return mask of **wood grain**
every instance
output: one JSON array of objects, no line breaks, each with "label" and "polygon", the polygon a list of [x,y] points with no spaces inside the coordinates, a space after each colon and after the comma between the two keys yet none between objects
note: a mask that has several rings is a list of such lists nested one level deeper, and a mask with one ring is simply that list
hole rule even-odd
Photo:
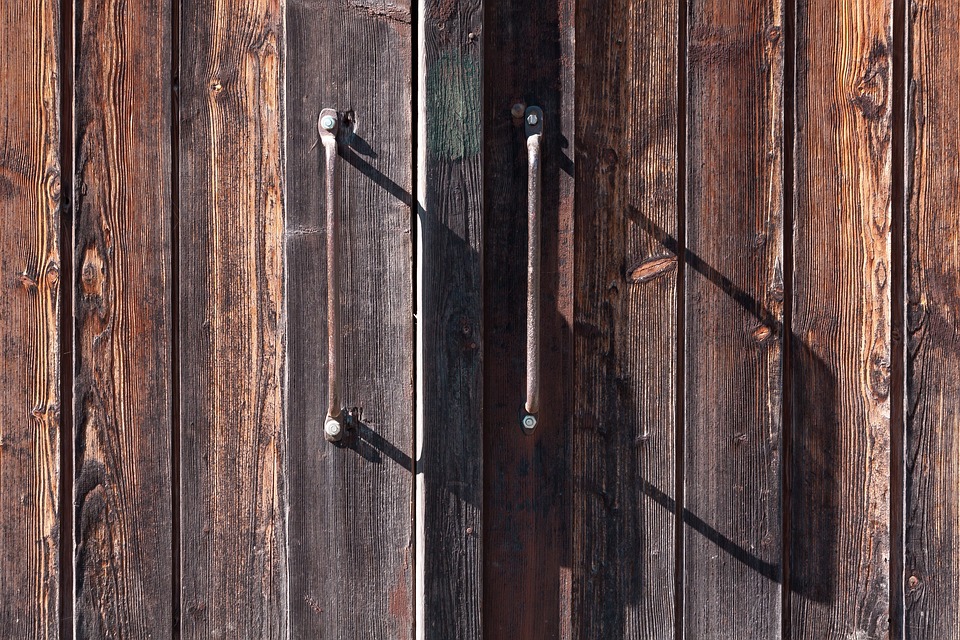
[{"label": "wood grain", "polygon": [[[512,0],[488,4],[485,17],[486,51],[484,94],[485,205],[484,210],[484,446],[484,633],[486,638],[553,639],[570,636],[571,577],[569,545],[572,354],[574,154],[574,4],[573,0],[542,1],[533,12],[527,3]],[[527,147],[522,118],[514,118],[510,110],[517,102],[544,109],[541,174],[541,404],[535,433],[526,436],[520,426],[526,363]]]},{"label": "wood grain", "polygon": [[797,5],[794,263],[792,377],[791,613],[793,638],[855,637],[887,638],[889,625],[890,496],[891,236],[891,94],[892,4],[887,0],[843,1],[808,0]]},{"label": "wood grain", "polygon": [[783,18],[780,0],[701,0],[689,4],[687,139],[685,325],[685,395],[684,629],[687,637],[772,639],[780,636],[781,584],[781,433],[783,284]]},{"label": "wood grain", "polygon": [[913,3],[907,28],[912,71],[908,101],[906,161],[911,168],[907,189],[907,292],[908,296],[906,486],[905,631],[906,638],[957,638],[960,627],[960,569],[956,562],[960,541],[960,503],[956,489],[960,475],[960,440],[956,437],[960,418],[960,320],[957,310],[960,297],[960,193],[958,103],[956,75],[960,65],[960,8],[955,3],[937,1]]},{"label": "wood grain", "polygon": [[282,391],[284,362],[283,301],[284,180],[283,165],[283,12],[275,0],[236,1],[186,0],[182,3],[180,86],[181,97],[180,146],[180,355],[182,638],[281,638],[287,635],[287,575],[284,482],[286,464]]},{"label": "wood grain", "polygon": [[59,637],[60,448],[60,355],[59,351],[61,182],[60,169],[60,73],[59,62],[60,24],[59,3],[46,0],[5,3],[0,13],[0,38],[6,50],[0,62],[0,199],[5,220],[0,226],[0,269],[3,285],[0,289],[0,378],[5,382],[0,398],[0,622],[0,636],[22,639]]},{"label": "wood grain", "polygon": [[171,366],[171,144],[170,5],[164,0],[130,4],[109,0],[96,0],[76,6],[75,191],[74,255],[75,259],[75,383],[74,387],[76,538],[75,635],[79,638],[170,638],[173,631],[172,606],[171,388],[173,372]]},{"label": "wood grain", "polygon": [[[676,480],[677,309],[678,195],[678,2],[667,1],[604,0],[579,4],[577,12],[576,79],[576,176],[574,320],[573,527],[571,559],[573,578],[573,638],[672,638],[675,626]],[[674,263],[646,282],[631,275],[651,260]]]},{"label": "wood grain", "polygon": [[483,243],[483,166],[482,141],[483,6],[479,0],[429,0],[419,4],[417,190],[419,224],[418,247],[418,410],[416,450],[417,588],[417,636],[425,639],[482,638],[483,350],[482,249]]},{"label": "wood grain", "polygon": [[[354,4],[346,11],[336,3],[294,0],[287,4],[287,56],[297,64],[287,66],[287,211],[286,234],[287,347],[286,402],[289,462],[290,635],[294,638],[409,638],[413,637],[413,433],[414,347],[412,224],[413,157],[412,98],[412,29],[408,2]],[[327,290],[323,147],[318,142],[317,118],[321,108],[337,108],[345,117],[337,161],[340,265],[341,351],[344,356],[340,393],[347,407],[362,407],[362,424],[336,446],[325,441],[323,434],[327,392],[327,326],[325,313]]]}]

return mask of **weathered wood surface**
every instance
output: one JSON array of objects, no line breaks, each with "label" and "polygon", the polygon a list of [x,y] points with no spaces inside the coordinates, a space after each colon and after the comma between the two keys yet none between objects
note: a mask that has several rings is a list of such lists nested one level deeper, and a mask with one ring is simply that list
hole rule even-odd
[{"label": "weathered wood surface", "polygon": [[283,173],[283,14],[279,3],[269,0],[213,2],[206,0],[184,0],[181,7],[180,96],[180,191],[179,296],[180,358],[182,638],[279,638],[287,636],[287,565],[284,481],[286,470],[282,392],[284,364],[283,305],[284,178]]},{"label": "weathered wood surface", "polygon": [[416,435],[417,591],[418,638],[479,638],[482,634],[483,368],[482,246],[483,242],[483,156],[482,151],[483,7],[480,0],[428,0],[418,6],[417,197],[419,221],[418,258],[418,415]]},{"label": "weathered wood surface", "polygon": [[576,95],[576,177],[574,325],[573,510],[572,518],[573,638],[665,638],[674,634],[677,538],[676,448],[678,233],[678,35],[680,31],[678,3],[670,1],[607,0],[581,3],[577,8]]},{"label": "weathered wood surface", "polygon": [[[542,1],[533,12],[528,3],[510,0],[488,4],[485,16],[486,45],[491,65],[484,87],[485,204],[484,209],[484,516],[484,638],[553,639],[570,636],[571,575],[569,551],[570,455],[572,416],[572,311],[574,174],[573,71],[574,0]],[[541,405],[535,432],[527,436],[520,427],[526,370],[527,147],[523,119],[512,117],[513,104],[540,106],[544,112],[541,175]]]},{"label": "weathered wood surface", "polygon": [[78,638],[164,638],[173,633],[172,566],[172,370],[171,123],[171,12],[167,0],[128,4],[111,0],[98,0],[76,4],[75,162],[74,288],[75,342],[74,428],[76,541],[75,633]]},{"label": "weathered wood surface", "polygon": [[797,4],[797,30],[795,158],[792,383],[791,553],[791,638],[859,637],[886,638],[889,622],[890,498],[891,232],[891,152],[892,56],[891,3],[887,0],[844,1],[810,0]]},{"label": "weathered wood surface", "polygon": [[[413,229],[412,29],[408,2],[396,2],[377,9],[364,6],[344,12],[338,3],[295,0],[287,4],[287,57],[297,63],[287,67],[287,211],[286,234],[287,347],[286,402],[289,462],[290,635],[295,638],[409,638],[413,637],[413,437],[414,350]],[[324,156],[317,129],[318,113],[326,106],[340,111],[345,118],[337,161],[340,270],[341,397],[348,407],[362,407],[362,425],[339,445],[327,443],[323,434],[327,388],[326,256]]]},{"label": "weathered wood surface", "polygon": [[960,6],[948,1],[913,3],[907,24],[910,47],[911,70],[906,129],[909,178],[907,185],[907,286],[906,477],[905,638],[957,638],[960,627],[960,567],[956,561],[960,550],[960,504],[956,487],[960,479],[960,374],[960,317],[957,310],[960,303],[960,176],[958,169],[960,134],[957,118],[960,103],[957,93],[957,75],[960,64]]},{"label": "weathered wood surface", "polygon": [[60,357],[59,348],[61,193],[60,156],[60,4],[46,0],[30,0],[5,4],[0,12],[0,38],[6,50],[0,62],[0,201],[4,218],[0,228],[0,273],[4,274],[0,295],[0,378],[4,383],[0,401],[0,636],[21,639],[59,637],[60,560],[59,551],[61,503],[60,490]]},{"label": "weathered wood surface", "polygon": [[[0,371],[7,386],[0,402],[0,638],[167,637],[888,638],[925,638],[956,637],[960,622],[957,520],[960,299],[956,100],[960,12],[944,0],[741,0],[545,2],[535,10],[514,0],[326,2],[320,0],[26,1],[3,4],[0,127],[0,268],[9,280],[0,297]],[[326,329],[322,177],[315,117],[327,105],[347,118],[339,156],[345,402],[363,409],[361,427],[342,447],[323,440]],[[515,101],[544,107],[544,404],[536,434],[524,437],[517,424],[523,384],[526,174],[523,126],[509,115]],[[906,367],[898,369],[898,306],[906,302]]]},{"label": "weathered wood surface", "polygon": [[684,629],[688,638],[780,638],[782,529],[781,524],[781,420],[784,277],[783,272],[783,12],[780,0],[701,0],[690,3],[687,58],[687,163],[684,355],[685,359],[684,534]]}]

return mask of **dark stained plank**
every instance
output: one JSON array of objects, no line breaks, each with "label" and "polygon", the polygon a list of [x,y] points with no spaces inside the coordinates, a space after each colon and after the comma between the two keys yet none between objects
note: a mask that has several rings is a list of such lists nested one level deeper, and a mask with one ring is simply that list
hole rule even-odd
[{"label": "dark stained plank", "polygon": [[173,372],[171,368],[171,196],[170,3],[164,0],[130,4],[113,0],[96,0],[76,4],[75,167],[75,341],[74,369],[76,557],[75,626],[77,638],[163,638],[172,634],[171,391]]},{"label": "dark stained plank", "polygon": [[[297,63],[287,66],[287,211],[286,234],[287,347],[286,402],[289,462],[290,635],[294,638],[411,638],[413,634],[413,573],[414,317],[412,209],[413,173],[412,30],[409,2],[339,4],[313,0],[291,0],[287,5],[287,59]],[[316,126],[320,110],[327,107],[339,110],[346,119],[340,135],[338,166],[339,253],[341,370],[340,397],[347,407],[362,407],[362,425],[338,445],[327,443],[322,432],[327,404],[327,303],[325,161]]]},{"label": "dark stained plank", "polygon": [[960,139],[957,116],[960,107],[957,92],[957,72],[960,67],[960,7],[954,2],[914,3],[907,29],[912,70],[906,128],[907,146],[906,157],[912,178],[907,185],[907,294],[908,298],[906,479],[905,638],[955,638],[960,627],[960,568],[955,561],[960,550],[960,498],[956,489],[960,478],[960,318],[957,311],[960,292],[960,177],[957,167]]},{"label": "dark stained plank", "polygon": [[274,0],[239,1],[183,0],[181,9],[180,234],[179,252],[180,354],[182,638],[279,638],[287,636],[287,576],[284,486],[285,465],[282,391],[284,371],[283,298],[284,184],[283,161],[283,11]]},{"label": "dark stained plank", "polygon": [[416,455],[417,583],[417,634],[426,640],[482,637],[481,604],[482,600],[483,340],[482,261],[483,226],[482,195],[483,188],[482,149],[483,6],[480,0],[428,0],[419,5],[417,153],[418,253],[418,407]]},{"label": "dark stained plank", "polygon": [[0,37],[5,49],[0,64],[0,199],[4,220],[0,227],[0,268],[3,284],[0,288],[0,377],[4,384],[0,401],[0,634],[12,638],[59,638],[60,446],[60,355],[59,351],[61,179],[60,172],[60,3],[47,0],[28,0],[4,4],[0,14]]},{"label": "dark stained plank", "polygon": [[[510,0],[487,5],[485,19],[484,147],[485,151],[484,264],[484,550],[484,638],[496,639],[569,637],[572,581],[569,560],[570,450],[573,403],[570,388],[572,384],[574,144],[573,79],[574,0],[549,0],[531,10],[529,3]],[[512,117],[512,105],[520,103],[544,109],[541,174],[541,403],[536,430],[527,436],[520,427],[526,375],[527,217],[527,148],[523,119]]]},{"label": "dark stained plank", "polygon": [[791,581],[791,637],[817,639],[828,637],[888,638],[890,595],[890,535],[891,197],[892,9],[890,0],[807,0],[797,4],[797,48],[796,63],[793,324],[791,355],[792,432],[790,561]]},{"label": "dark stained plank", "polygon": [[782,529],[781,524],[781,434],[783,282],[782,125],[784,51],[781,0],[696,0],[689,3],[687,117],[686,278],[685,290],[684,629],[688,638],[780,638]]},{"label": "dark stained plank", "polygon": [[672,638],[675,629],[676,469],[678,178],[678,3],[671,1],[605,0],[581,3],[577,8],[576,79],[576,179],[574,321],[573,500],[572,510],[573,638]]}]

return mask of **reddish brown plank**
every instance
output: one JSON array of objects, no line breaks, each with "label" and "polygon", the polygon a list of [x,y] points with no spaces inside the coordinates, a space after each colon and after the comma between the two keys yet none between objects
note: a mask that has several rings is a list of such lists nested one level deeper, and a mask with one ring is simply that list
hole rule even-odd
[{"label": "reddish brown plank", "polygon": [[284,182],[283,159],[283,10],[276,0],[184,0],[181,5],[180,96],[180,218],[179,267],[181,482],[182,638],[281,638],[287,635],[287,596],[284,417],[282,392],[284,369],[283,298]]},{"label": "reddish brown plank", "polygon": [[781,456],[783,284],[783,12],[780,0],[702,0],[689,3],[685,308],[685,398],[684,629],[688,638],[779,638],[781,634]]},{"label": "reddish brown plank", "polygon": [[574,369],[572,538],[573,610],[572,638],[670,638],[675,629],[676,480],[678,221],[678,81],[679,3],[671,1],[604,0],[580,3],[576,14],[576,209],[574,223]]},{"label": "reddish brown plank", "polygon": [[890,0],[810,0],[797,4],[796,90],[792,384],[791,553],[791,621],[793,638],[851,637],[882,638],[888,637],[890,594],[890,532],[891,200],[892,8]]},{"label": "reddish brown plank", "polygon": [[4,384],[0,401],[0,634],[12,638],[59,638],[59,571],[58,546],[60,539],[60,355],[59,351],[61,179],[60,172],[60,3],[47,0],[28,0],[4,4],[0,14],[0,38],[6,50],[0,61],[0,193],[4,221],[0,226],[0,272],[4,281],[0,291],[0,377]]},{"label": "reddish brown plank", "polygon": [[911,3],[908,26],[911,69],[906,131],[907,145],[906,156],[912,178],[907,185],[907,242],[908,349],[906,388],[906,477],[905,638],[954,638],[960,628],[960,568],[955,560],[960,552],[960,438],[960,318],[956,309],[960,299],[960,183],[960,128],[958,122],[957,72],[960,67],[960,7],[955,2],[938,1]]},{"label": "reddish brown plank", "polygon": [[[512,0],[488,4],[485,17],[486,45],[485,109],[484,322],[486,333],[484,357],[484,635],[492,639],[570,637],[571,576],[569,552],[570,450],[573,403],[570,388],[572,383],[574,144],[574,0],[541,1],[533,12],[527,3]],[[527,436],[520,427],[526,371],[527,221],[527,147],[523,119],[512,116],[512,106],[519,103],[541,107],[544,113],[541,173],[541,368],[541,403],[536,430]]]},{"label": "reddish brown plank", "polygon": [[74,254],[76,263],[74,388],[76,549],[75,628],[77,638],[169,638],[173,631],[172,608],[171,386],[175,373],[171,367],[171,144],[170,3],[164,0],[136,3],[96,0],[77,4],[76,29]]}]

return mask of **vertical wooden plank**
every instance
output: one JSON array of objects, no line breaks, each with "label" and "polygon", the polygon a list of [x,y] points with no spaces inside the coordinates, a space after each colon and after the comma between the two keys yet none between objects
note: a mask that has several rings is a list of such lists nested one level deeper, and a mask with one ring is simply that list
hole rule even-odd
[{"label": "vertical wooden plank", "polygon": [[671,0],[604,0],[580,4],[577,14],[576,95],[576,182],[574,319],[575,365],[573,539],[573,638],[671,638],[675,628],[676,462],[678,179],[678,3]]},{"label": "vertical wooden plank", "polygon": [[[407,2],[341,4],[311,0],[291,0],[287,6],[287,57],[297,63],[287,67],[287,307],[288,365],[286,388],[289,463],[290,633],[292,638],[410,638],[413,633],[413,401],[414,373],[412,215],[413,146],[411,77],[413,44],[410,8]],[[362,407],[362,425],[336,446],[325,441],[323,433],[327,391],[326,260],[324,159],[317,128],[318,113],[325,107],[338,109],[346,119],[339,143],[337,203],[342,230],[336,241],[340,257],[341,351],[346,357],[341,372],[341,396],[348,407]]]},{"label": "vertical wooden plank", "polygon": [[[485,15],[486,51],[484,92],[485,208],[484,217],[484,534],[484,637],[494,639],[570,637],[571,578],[569,550],[570,451],[572,416],[573,235],[574,77],[574,1],[566,0],[541,1],[533,11],[529,3],[510,0],[488,4]],[[513,104],[536,105],[544,110],[544,134],[541,150],[541,343],[541,407],[535,432],[527,436],[520,427],[526,370],[527,149],[523,118],[511,115]]]},{"label": "vertical wooden plank", "polygon": [[783,285],[782,127],[783,83],[782,7],[779,0],[694,0],[689,3],[687,197],[685,323],[685,496],[684,533],[685,593],[684,626],[686,636],[771,639],[781,636],[781,424]]},{"label": "vertical wooden plank", "polygon": [[0,62],[0,202],[4,220],[0,227],[0,270],[4,280],[0,292],[0,376],[5,386],[0,398],[0,576],[0,634],[18,638],[59,638],[59,605],[60,430],[59,343],[58,326],[60,307],[60,73],[59,62],[60,24],[59,3],[45,0],[5,3],[0,13],[0,37],[6,51]]},{"label": "vertical wooden plank", "polygon": [[180,294],[182,638],[238,637],[281,638],[287,631],[283,410],[283,188],[283,12],[278,0],[183,0],[181,17]]},{"label": "vertical wooden plank", "polygon": [[482,198],[482,116],[483,6],[481,0],[423,0],[418,6],[417,196],[419,221],[418,246],[418,403],[416,455],[417,585],[417,637],[429,639],[482,637],[482,537],[483,403]]},{"label": "vertical wooden plank", "polygon": [[956,312],[960,293],[960,176],[958,169],[960,138],[957,72],[960,67],[960,7],[955,3],[936,0],[912,3],[907,29],[912,70],[906,127],[908,172],[907,258],[908,295],[906,487],[905,634],[907,638],[954,638],[960,626],[960,569],[955,561],[960,544],[960,504],[956,487],[960,478],[960,439],[956,438],[960,419],[960,379],[957,362],[960,355],[960,318]]},{"label": "vertical wooden plank", "polygon": [[74,240],[75,272],[75,383],[74,390],[75,442],[76,576],[75,632],[77,638],[123,637],[127,638],[170,637],[173,627],[171,608],[171,311],[171,265],[170,6],[166,0],[130,4],[111,0],[96,0],[77,4],[77,28],[75,110],[75,213]]},{"label": "vertical wooden plank", "polygon": [[797,4],[794,267],[792,360],[791,585],[792,638],[850,637],[886,638],[889,624],[890,495],[891,167],[891,74],[892,25],[890,0],[807,0]]}]

